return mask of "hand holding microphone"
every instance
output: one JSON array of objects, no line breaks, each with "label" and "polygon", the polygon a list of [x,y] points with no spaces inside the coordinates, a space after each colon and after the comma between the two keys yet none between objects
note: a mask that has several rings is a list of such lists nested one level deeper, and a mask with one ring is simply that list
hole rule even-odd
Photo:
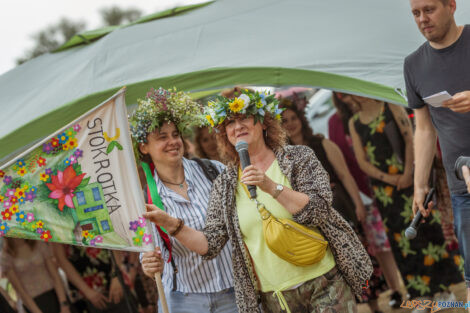
[{"label": "hand holding microphone", "polygon": [[[248,152],[248,144],[244,141],[240,141],[234,146],[239,155],[240,160],[240,164],[243,171],[242,182],[247,185],[248,190],[252,199],[257,198],[256,187],[259,187],[262,191],[270,193],[276,189],[276,185],[269,177],[265,175],[264,171],[251,164],[250,158]],[[273,195],[274,199],[277,197]]]},{"label": "hand holding microphone", "polygon": [[[418,228],[421,223],[423,216],[420,210],[418,210],[410,225],[406,230],[405,232],[405,236],[409,239],[413,239],[416,237]],[[427,209],[429,204],[431,201],[434,194],[435,190],[434,188],[431,188],[427,195],[423,205],[425,209]]]},{"label": "hand holding microphone", "polygon": [[[248,144],[244,141],[239,141],[235,146],[235,148],[239,155],[241,167],[243,171],[247,166],[251,165],[250,156],[249,158],[248,149]],[[253,200],[257,197],[256,190],[256,186],[254,185],[247,185],[247,189],[249,190],[250,196]]]},{"label": "hand holding microphone", "polygon": [[460,156],[456,161],[454,167],[455,174],[459,180],[464,180],[467,186],[467,190],[470,194],[470,157]]}]

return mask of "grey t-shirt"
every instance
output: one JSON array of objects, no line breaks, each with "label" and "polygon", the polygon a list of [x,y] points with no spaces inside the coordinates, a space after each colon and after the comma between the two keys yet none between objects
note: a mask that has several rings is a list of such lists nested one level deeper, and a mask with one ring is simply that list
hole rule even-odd
[{"label": "grey t-shirt", "polygon": [[[409,107],[415,109],[426,105],[422,99],[442,91],[447,91],[452,95],[459,92],[470,90],[470,25],[465,25],[460,38],[452,45],[443,49],[433,49],[427,41],[405,59],[404,70]],[[443,160],[447,175],[447,179],[451,193],[461,194],[466,192],[467,188],[463,181],[458,180],[454,172],[454,164],[459,155],[470,156],[470,113],[456,113],[447,108],[436,108],[428,105],[432,120],[437,132],[443,156]]]}]

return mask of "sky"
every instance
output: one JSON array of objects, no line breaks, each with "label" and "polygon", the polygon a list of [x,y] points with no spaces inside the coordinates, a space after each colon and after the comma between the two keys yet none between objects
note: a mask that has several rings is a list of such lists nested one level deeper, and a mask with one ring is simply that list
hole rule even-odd
[{"label": "sky", "polygon": [[56,24],[62,17],[86,22],[86,30],[99,28],[101,20],[99,10],[104,7],[109,7],[115,5],[121,8],[137,8],[141,10],[144,15],[154,13],[166,9],[186,4],[205,2],[204,0],[79,0],[3,0],[1,3],[0,16],[0,37],[2,41],[0,52],[0,75],[12,69],[16,66],[16,59],[23,56],[26,51],[33,47],[32,35],[52,24]]}]

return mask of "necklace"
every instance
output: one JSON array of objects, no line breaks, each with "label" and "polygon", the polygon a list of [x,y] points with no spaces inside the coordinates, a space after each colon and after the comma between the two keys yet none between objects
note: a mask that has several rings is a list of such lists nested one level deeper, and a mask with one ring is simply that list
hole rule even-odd
[{"label": "necklace", "polygon": [[183,177],[183,181],[180,183],[174,183],[166,181],[160,178],[160,179],[163,183],[173,185],[178,185],[182,190],[184,187],[185,177]]}]

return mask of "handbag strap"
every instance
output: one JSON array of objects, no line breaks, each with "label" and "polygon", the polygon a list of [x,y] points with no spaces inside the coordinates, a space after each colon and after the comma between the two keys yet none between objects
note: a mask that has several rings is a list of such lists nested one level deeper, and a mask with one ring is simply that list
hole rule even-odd
[{"label": "handbag strap", "polygon": [[266,208],[264,204],[257,200],[259,199],[255,198],[251,198],[251,196],[247,188],[246,184],[240,181],[240,178],[242,174],[240,167],[239,169],[239,181],[246,193],[249,199],[253,200],[255,203],[260,214],[262,219],[265,220],[271,217],[275,219],[275,216]]}]

